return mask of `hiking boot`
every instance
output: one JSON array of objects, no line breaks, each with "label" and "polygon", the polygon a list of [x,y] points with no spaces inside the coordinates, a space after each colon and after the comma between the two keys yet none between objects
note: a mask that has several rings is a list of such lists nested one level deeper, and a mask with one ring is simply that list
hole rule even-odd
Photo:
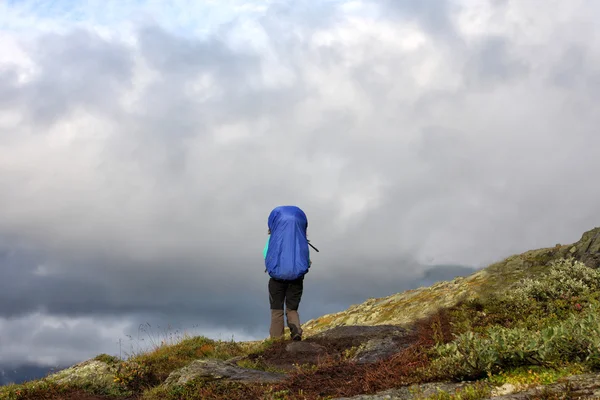
[{"label": "hiking boot", "polygon": [[287,320],[290,331],[290,335],[293,341],[300,341],[303,333],[301,327],[299,317],[297,310],[289,310],[289,308],[286,312],[287,316]]}]

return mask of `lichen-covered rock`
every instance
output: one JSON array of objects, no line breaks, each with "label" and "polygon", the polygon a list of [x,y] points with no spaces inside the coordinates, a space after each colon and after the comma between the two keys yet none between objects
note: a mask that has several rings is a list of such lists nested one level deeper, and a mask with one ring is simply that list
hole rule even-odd
[{"label": "lichen-covered rock", "polygon": [[377,325],[373,326],[363,325],[344,325],[326,330],[312,336],[311,339],[345,340],[350,339],[355,339],[359,345],[360,344],[374,338],[395,337],[403,337],[409,332],[407,329],[400,326],[392,325]]},{"label": "lichen-covered rock", "polygon": [[189,381],[197,379],[208,381],[213,381],[220,380],[243,383],[275,383],[284,379],[285,375],[239,367],[222,360],[207,360],[202,359],[194,361],[185,367],[171,373],[164,383],[167,385],[184,385]]},{"label": "lichen-covered rock", "polygon": [[534,388],[514,393],[501,396],[493,397],[494,400],[527,400],[533,397],[538,396],[537,398],[580,399],[600,399],[600,375],[596,374],[582,374],[564,378],[553,384],[543,386],[539,386]]},{"label": "lichen-covered rock", "polygon": [[44,380],[52,381],[61,384],[67,384],[84,387],[104,388],[108,389],[118,387],[114,381],[115,377],[115,368],[104,362],[96,360],[88,360],[48,376]]},{"label": "lichen-covered rock", "polygon": [[386,337],[382,338],[378,338],[370,339],[359,347],[351,359],[359,364],[372,363],[389,358],[400,351],[401,349],[406,347],[406,345],[400,342],[393,337]]},{"label": "lichen-covered rock", "polygon": [[492,397],[494,397],[506,395],[511,394],[517,391],[517,388],[513,385],[509,383],[507,383],[503,385],[492,390]]},{"label": "lichen-covered rock", "polygon": [[595,268],[600,268],[600,228],[597,228],[588,232],[584,233],[581,239],[575,247],[575,251],[573,253],[574,257],[580,260],[590,267]]},{"label": "lichen-covered rock", "polygon": [[[561,379],[555,383],[519,391],[513,386],[508,384],[495,388],[488,386],[491,396],[481,400],[528,400],[532,398],[581,399],[600,399],[600,375],[591,373],[571,376]],[[430,383],[393,389],[369,395],[360,395],[347,398],[337,398],[332,400],[421,400],[445,392],[445,394],[454,394],[458,391],[474,384],[467,382],[442,382],[440,383]]]},{"label": "lichen-covered rock", "polygon": [[366,326],[393,325],[409,328],[416,321],[432,314],[441,308],[453,306],[461,300],[465,300],[470,293],[468,288],[476,286],[485,280],[483,272],[479,274],[471,276],[468,280],[461,278],[454,281],[438,284],[431,287],[415,289],[396,294],[385,298],[368,300],[362,304],[351,306],[346,310],[338,313],[325,315],[319,318],[307,322],[302,326],[305,336],[309,337],[331,328],[352,325]]},{"label": "lichen-covered rock", "polygon": [[332,400],[406,400],[413,399],[412,395],[407,387],[398,389],[386,390],[386,391],[371,395],[359,395],[351,397],[337,398]]},{"label": "lichen-covered rock", "polygon": [[396,389],[392,389],[377,393],[377,394],[355,396],[348,398],[337,398],[332,400],[414,400],[426,398],[438,394],[442,391],[449,393],[455,393],[456,390],[471,385],[468,383],[439,382],[441,383],[430,383],[419,385],[413,385]]},{"label": "lichen-covered rock", "polygon": [[306,341],[289,343],[286,347],[286,353],[301,355],[312,354],[323,354],[328,353],[328,348],[345,349],[345,356],[360,364],[365,363],[373,363],[389,357],[401,351],[414,342],[414,338],[409,334],[413,332],[402,327],[393,325],[378,325],[374,326],[360,325],[350,325],[337,327],[321,332],[306,339]]},{"label": "lichen-covered rock", "polygon": [[410,327],[417,321],[427,317],[444,308],[451,307],[464,300],[484,297],[505,291],[524,278],[539,274],[547,269],[550,262],[559,258],[573,257],[593,268],[600,268],[600,228],[595,228],[583,234],[578,242],[568,245],[557,245],[553,247],[534,250],[511,256],[474,273],[466,277],[457,277],[451,281],[439,282],[429,287],[423,287],[381,298],[371,298],[361,304],[351,306],[345,311],[326,315],[306,322],[302,327],[306,338],[331,328],[352,325],[394,325]]},{"label": "lichen-covered rock", "polygon": [[328,350],[323,346],[319,345],[315,343],[305,342],[292,342],[286,346],[286,351],[291,354],[308,353],[321,354],[326,352]]},{"label": "lichen-covered rock", "polygon": [[233,357],[229,359],[228,358],[225,362],[232,365],[236,365],[241,361],[245,360],[249,357],[246,355],[241,355],[239,356]]}]

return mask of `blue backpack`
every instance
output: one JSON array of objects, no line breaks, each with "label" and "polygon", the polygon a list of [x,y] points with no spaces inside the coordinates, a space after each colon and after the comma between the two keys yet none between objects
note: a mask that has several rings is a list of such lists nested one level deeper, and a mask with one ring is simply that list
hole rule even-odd
[{"label": "blue backpack", "polygon": [[307,233],[308,221],[304,212],[298,206],[280,206],[273,209],[270,214],[268,220],[268,226],[270,233],[264,253],[266,270],[272,278],[282,280],[293,280],[304,276],[308,271],[310,267],[309,250],[308,246]]}]

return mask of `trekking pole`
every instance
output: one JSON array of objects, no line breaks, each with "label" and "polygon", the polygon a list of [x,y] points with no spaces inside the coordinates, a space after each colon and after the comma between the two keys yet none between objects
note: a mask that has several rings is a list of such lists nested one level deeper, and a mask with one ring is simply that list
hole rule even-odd
[{"label": "trekking pole", "polygon": [[319,251],[316,247],[311,244],[309,240],[307,240],[307,241],[310,247],[311,246],[316,252],[320,252]]}]

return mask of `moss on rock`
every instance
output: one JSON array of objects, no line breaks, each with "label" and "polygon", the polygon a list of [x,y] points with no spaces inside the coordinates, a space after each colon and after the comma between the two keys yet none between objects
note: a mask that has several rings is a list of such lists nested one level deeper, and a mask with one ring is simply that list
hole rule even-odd
[{"label": "moss on rock", "polygon": [[516,284],[525,278],[538,275],[547,271],[551,262],[558,259],[571,256],[586,263],[589,267],[600,268],[600,228],[596,228],[583,234],[579,241],[570,245],[557,245],[553,247],[533,250],[508,257],[466,277],[459,277],[449,281],[439,282],[429,287],[423,287],[381,298],[371,298],[361,304],[351,306],[345,311],[326,315],[306,322],[303,327],[306,337],[334,327],[352,325],[384,325],[391,324],[409,327],[418,320],[425,318],[444,308],[455,306],[461,302],[478,298],[482,299],[511,290]]},{"label": "moss on rock", "polygon": [[48,376],[45,380],[58,384],[89,389],[102,392],[118,392],[120,388],[115,381],[115,366],[109,364],[105,362],[96,360],[88,360],[56,373]]}]

